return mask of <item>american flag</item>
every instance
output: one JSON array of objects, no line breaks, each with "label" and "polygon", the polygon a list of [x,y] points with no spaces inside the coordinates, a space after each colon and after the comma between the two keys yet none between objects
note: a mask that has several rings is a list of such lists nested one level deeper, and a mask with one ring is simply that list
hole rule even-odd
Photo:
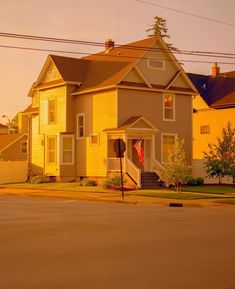
[{"label": "american flag", "polygon": [[136,150],[138,154],[139,160],[139,161],[143,166],[144,162],[144,149],[142,145],[142,139],[138,139],[134,146],[134,147]]}]

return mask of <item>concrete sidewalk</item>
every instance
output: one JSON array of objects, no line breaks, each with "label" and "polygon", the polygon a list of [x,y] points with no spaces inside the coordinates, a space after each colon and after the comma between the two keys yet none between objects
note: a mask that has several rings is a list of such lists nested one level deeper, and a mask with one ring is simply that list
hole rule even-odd
[{"label": "concrete sidewalk", "polygon": [[123,203],[135,205],[140,205],[163,206],[171,206],[196,207],[200,207],[209,206],[218,207],[231,206],[231,205],[216,203],[214,199],[188,200],[181,200],[153,197],[141,196],[128,194],[128,192],[124,192],[124,199],[122,199],[121,191],[107,192],[103,193],[99,192],[83,192],[55,190],[48,190],[17,188],[7,188],[3,186],[0,189],[0,195],[12,195],[21,197],[25,196],[38,197],[58,198],[78,200],[95,201],[110,202]]}]

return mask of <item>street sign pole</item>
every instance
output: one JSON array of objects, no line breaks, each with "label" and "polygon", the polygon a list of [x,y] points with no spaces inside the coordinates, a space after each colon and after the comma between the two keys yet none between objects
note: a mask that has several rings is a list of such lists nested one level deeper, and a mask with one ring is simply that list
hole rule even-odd
[{"label": "street sign pole", "polygon": [[121,140],[119,137],[118,142],[118,148],[120,163],[120,169],[121,181],[121,185],[122,199],[124,199],[124,195],[123,180],[122,165],[122,157],[121,144]]}]

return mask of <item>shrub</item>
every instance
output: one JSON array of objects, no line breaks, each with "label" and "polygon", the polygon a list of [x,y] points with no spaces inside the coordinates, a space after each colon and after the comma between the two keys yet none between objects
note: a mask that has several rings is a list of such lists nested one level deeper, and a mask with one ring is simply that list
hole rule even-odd
[{"label": "shrub", "polygon": [[35,184],[47,183],[46,182],[46,181],[44,177],[45,176],[38,175],[37,176],[33,176],[30,181],[30,183]]},{"label": "shrub", "polygon": [[83,179],[80,183],[81,186],[97,186],[97,181],[92,179]]},{"label": "shrub", "polygon": [[196,186],[197,184],[197,180],[195,178],[191,178],[187,181],[187,185],[192,186]]},{"label": "shrub", "polygon": [[196,184],[199,185],[203,185],[204,183],[204,179],[200,177],[196,178]]},{"label": "shrub", "polygon": [[[110,175],[109,176],[108,178],[104,180],[102,185],[104,189],[106,189],[116,187],[121,187],[121,177],[119,173],[114,173]],[[123,176],[123,183],[124,185],[127,181]]]},{"label": "shrub", "polygon": [[200,185],[204,184],[204,179],[200,177],[196,178],[191,178],[187,181],[187,185],[192,186]]}]

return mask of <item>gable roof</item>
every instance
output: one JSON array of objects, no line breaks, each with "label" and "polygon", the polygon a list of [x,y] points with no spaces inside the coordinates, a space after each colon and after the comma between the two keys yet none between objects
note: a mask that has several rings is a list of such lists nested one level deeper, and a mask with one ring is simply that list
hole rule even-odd
[{"label": "gable roof", "polygon": [[[148,131],[152,133],[154,133],[159,132],[159,128],[158,130],[155,125],[154,125],[148,120],[143,116],[133,116],[128,119],[120,126],[116,128],[113,128],[105,129],[104,132],[119,132],[141,130],[146,132]],[[147,126],[148,128],[139,126],[141,127],[135,126],[139,123],[144,122]]]},{"label": "gable roof", "polygon": [[27,135],[23,133],[21,134],[12,134],[0,135],[0,152],[4,151],[5,150],[10,146],[14,144],[15,142],[19,140],[23,137]]},{"label": "gable roof", "polygon": [[[42,89],[52,85],[60,85],[67,81],[78,85],[77,89],[73,93],[74,95],[85,92],[91,89],[97,89],[117,85],[121,83],[126,76],[136,64],[147,52],[152,50],[155,43],[158,41],[163,45],[162,51],[168,50],[161,38],[157,36],[145,38],[146,39],[123,45],[117,46],[108,51],[104,51],[81,58],[80,59],[53,55],[49,55],[45,63],[36,83],[35,83],[34,88]],[[50,81],[43,84],[42,81],[45,74],[52,62],[57,69],[61,77],[61,79]],[[191,92],[195,90],[191,82],[183,71],[190,88],[186,90]],[[166,87],[153,86],[152,89],[166,89]],[[171,58],[180,66],[172,54]]]},{"label": "gable roof", "polygon": [[0,128],[7,128],[7,126],[0,123]]},{"label": "gable roof", "polygon": [[235,78],[222,76],[220,76],[224,74],[220,74],[215,77],[204,75],[188,73],[188,75],[192,82],[193,82],[199,93],[203,99],[209,107],[218,108],[228,107],[235,106]]}]

